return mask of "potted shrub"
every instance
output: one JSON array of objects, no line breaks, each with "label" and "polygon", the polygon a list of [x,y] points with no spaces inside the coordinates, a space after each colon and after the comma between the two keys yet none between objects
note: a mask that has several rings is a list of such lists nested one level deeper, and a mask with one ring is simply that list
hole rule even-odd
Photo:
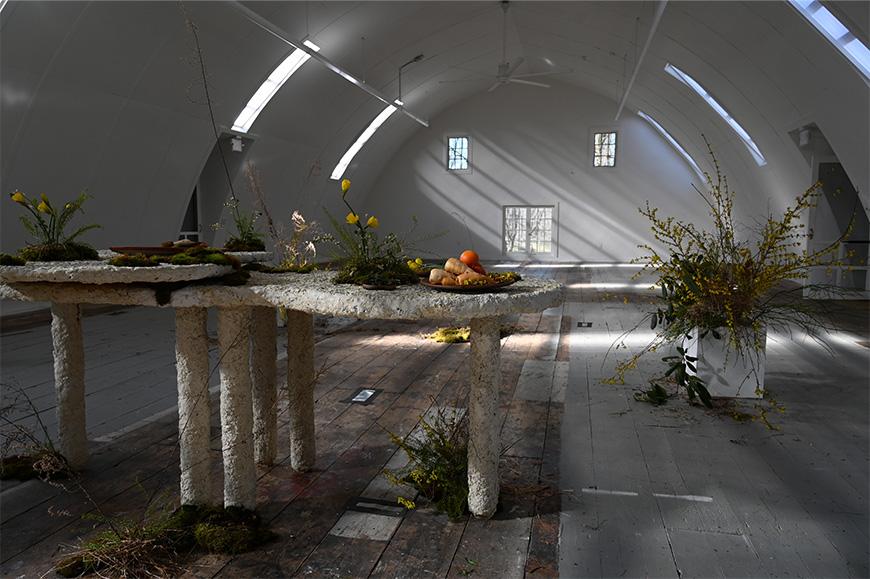
[{"label": "potted shrub", "polygon": [[98,259],[98,252],[89,245],[74,241],[84,233],[101,226],[94,224],[82,226],[71,233],[65,233],[66,227],[78,211],[84,213],[82,206],[89,196],[83,192],[75,199],[64,204],[59,208],[54,206],[46,195],[42,194],[39,198],[29,198],[22,192],[16,191],[10,195],[11,200],[25,208],[31,216],[21,215],[20,220],[29,233],[33,236],[35,242],[19,250],[19,257],[27,261],[63,261],[94,260]]},{"label": "potted shrub", "polygon": [[828,326],[818,303],[803,299],[803,286],[796,282],[807,278],[811,267],[833,264],[840,240],[818,251],[806,251],[802,214],[815,203],[820,191],[818,183],[803,192],[780,217],[769,216],[759,228],[746,228],[750,233],[745,239],[737,235],[733,215],[734,198],[710,148],[716,179],[707,174],[707,192],[695,189],[711,211],[712,229],[705,230],[672,217],[663,217],[648,204],[639,211],[650,220],[653,236],[666,248],[662,253],[648,245],[641,246],[648,253],[635,261],[645,266],[639,274],[651,271],[661,289],[661,304],[637,326],[648,322],[651,329],[658,330],[656,337],[633,357],[618,364],[613,381],[622,381],[626,372],[636,367],[639,358],[649,352],[673,349],[675,353],[661,358],[669,365],[665,375],[687,390],[690,400],[699,399],[709,407],[712,397],[759,397],[763,396],[766,336],[769,330],[788,334],[797,329],[820,341]]}]

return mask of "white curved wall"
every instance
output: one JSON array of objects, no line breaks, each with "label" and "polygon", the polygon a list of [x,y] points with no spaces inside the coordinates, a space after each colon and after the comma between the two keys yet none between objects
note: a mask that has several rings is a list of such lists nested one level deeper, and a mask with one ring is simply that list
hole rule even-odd
[{"label": "white curved wall", "polygon": [[[192,90],[197,70],[190,65],[190,38],[175,2],[58,2],[9,0],[0,17],[0,192],[7,194],[16,188],[61,199],[87,188],[94,196],[84,220],[104,224],[87,239],[98,246],[120,243],[154,243],[176,235],[192,189],[214,144],[200,89]],[[682,2],[669,5],[629,100],[629,109],[642,109],[657,118],[704,166],[702,131],[714,142],[725,169],[738,191],[768,196],[775,211],[809,183],[812,173],[787,133],[811,121],[819,126],[868,204],[868,93],[866,81],[785,2]],[[500,54],[500,11],[497,2],[430,3],[332,2],[310,4],[310,27],[304,21],[304,3],[251,3],[252,7],[299,39],[308,29],[324,54],[388,94],[395,94],[397,66],[422,51],[427,59],[405,70],[403,98],[410,108],[428,118],[489,87],[490,81],[439,84],[441,80],[472,76],[453,66],[494,73]],[[309,62],[281,89],[254,126],[248,158],[259,166],[274,215],[284,221],[294,207],[317,214],[322,204],[340,210],[329,171],[354,138],[383,106],[314,62]],[[595,114],[606,122],[613,114],[626,69],[630,74],[636,16],[641,41],[649,24],[650,2],[514,2],[508,33],[509,57],[526,56],[521,72],[540,72],[544,56],[576,73],[559,77],[583,90],[583,100],[606,94]],[[219,126],[228,128],[251,94],[289,49],[220,2],[187,2],[200,30]],[[432,139],[428,130],[397,114],[375,135],[348,171],[358,195],[365,195],[385,168],[389,173],[402,157],[394,157],[407,139]],[[759,169],[712,111],[661,70],[668,60],[692,73],[749,129],[771,162]],[[11,252],[25,242],[16,207],[4,199],[0,204],[0,249]],[[546,186],[567,196],[576,189],[572,175],[544,171],[539,172],[560,182]],[[639,192],[628,181],[612,187],[633,208]],[[843,4],[854,21],[865,19],[868,7]],[[540,96],[532,94],[516,114],[524,116]],[[242,179],[236,183],[245,204],[251,203]],[[363,60],[359,37],[368,37]],[[674,181],[662,189],[677,190],[682,184]]]},{"label": "white curved wall", "polygon": [[[626,261],[641,254],[637,244],[650,243],[649,222],[636,211],[647,201],[680,218],[699,223],[707,221],[707,210],[690,184],[699,180],[684,160],[644,121],[628,111],[617,124],[613,122],[613,101],[569,85],[555,84],[549,90],[512,84],[471,97],[434,118],[428,131],[419,131],[401,146],[359,206],[379,217],[382,227],[401,232],[410,224],[412,214],[420,218],[419,236],[447,229],[449,234],[423,244],[437,255],[453,255],[471,246],[485,259],[502,258],[502,206],[514,204],[559,205],[558,261]],[[465,174],[445,170],[446,136],[466,133],[472,140],[472,171]],[[617,160],[614,168],[596,168],[592,166],[591,139],[594,128],[618,130]],[[768,200],[764,195],[741,195],[741,206],[749,215],[765,208]],[[470,243],[460,219],[466,221],[472,237]]]}]

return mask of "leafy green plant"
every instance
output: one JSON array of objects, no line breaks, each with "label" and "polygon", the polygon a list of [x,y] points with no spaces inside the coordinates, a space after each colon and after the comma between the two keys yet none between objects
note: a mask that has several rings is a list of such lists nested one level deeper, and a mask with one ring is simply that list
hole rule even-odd
[{"label": "leafy green plant", "polygon": [[[788,282],[807,278],[811,267],[841,265],[834,258],[842,238],[816,252],[801,248],[806,238],[801,221],[802,214],[816,203],[820,190],[818,183],[808,189],[778,218],[770,215],[748,240],[739,238],[733,214],[735,196],[721,172],[713,150],[707,143],[715,170],[715,178],[706,173],[707,193],[695,188],[702,201],[708,206],[713,225],[709,231],[671,217],[660,217],[657,209],[648,205],[638,211],[650,220],[654,237],[667,250],[661,253],[650,245],[641,245],[648,253],[635,261],[645,266],[637,275],[649,272],[654,274],[661,289],[661,304],[627,334],[646,322],[658,335],[639,352],[617,365],[615,375],[605,382],[624,383],[625,373],[637,367],[638,360],[647,353],[676,345],[677,354],[663,357],[668,366],[665,377],[672,377],[688,394],[691,402],[698,398],[708,408],[712,403],[704,382],[695,375],[696,358],[688,356],[682,345],[697,332],[700,340],[711,334],[714,339],[726,340],[729,354],[754,362],[764,348],[768,328],[788,333],[796,327],[822,344],[821,333],[828,328],[819,303],[803,299],[804,288]],[[810,286],[834,291],[826,286]]]},{"label": "leafy green plant", "polygon": [[390,233],[381,238],[375,233],[380,224],[376,216],[368,216],[364,223],[346,198],[351,185],[349,180],[345,179],[341,182],[342,200],[350,212],[345,216],[345,225],[340,224],[327,210],[328,215],[336,235],[323,238],[333,242],[337,250],[337,256],[341,264],[339,272],[333,282],[341,284],[366,284],[387,286],[418,283],[418,276],[408,266],[403,258],[404,252],[401,241],[397,235]]},{"label": "leafy green plant", "polygon": [[[435,407],[436,411],[431,422],[420,416],[419,430],[404,438],[389,432],[390,440],[408,455],[409,461],[405,467],[396,471],[384,470],[385,475],[394,485],[410,484],[424,497],[433,503],[438,510],[444,512],[452,519],[461,518],[467,511],[468,486],[467,479],[468,426],[467,413],[462,409]],[[400,497],[399,502],[408,508],[416,507],[413,498]]]},{"label": "leafy green plant", "polygon": [[66,203],[58,210],[44,193],[38,198],[30,198],[20,191],[16,191],[9,196],[11,200],[25,208],[30,215],[19,215],[21,223],[33,238],[34,243],[30,244],[19,252],[20,256],[27,261],[70,261],[88,259],[97,259],[98,253],[90,246],[74,241],[85,232],[101,227],[99,225],[91,224],[80,227],[68,234],[65,229],[77,212],[84,213],[82,207],[89,196],[83,192],[75,199]]},{"label": "leafy green plant", "polygon": [[130,255],[122,254],[110,259],[107,263],[110,265],[118,267],[156,267],[160,265],[160,259],[156,256],[152,256],[150,257],[143,254],[134,254]]}]

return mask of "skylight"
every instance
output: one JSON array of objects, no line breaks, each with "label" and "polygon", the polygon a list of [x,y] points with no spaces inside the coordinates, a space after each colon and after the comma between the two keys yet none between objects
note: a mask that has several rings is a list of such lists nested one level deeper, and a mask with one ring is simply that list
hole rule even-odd
[{"label": "skylight", "polygon": [[792,6],[800,13],[848,59],[858,68],[866,79],[870,79],[870,49],[859,39],[823,5],[817,0],[789,0]]},{"label": "skylight", "polygon": [[[247,104],[234,122],[232,130],[240,132],[247,133],[258,116],[281,87],[311,56],[303,49],[295,49],[268,77],[250,99]],[[302,43],[313,51],[317,52],[321,49],[308,39]]]},{"label": "skylight", "polygon": [[344,154],[334,169],[330,178],[334,180],[341,179],[348,166],[355,156],[362,148],[365,144],[384,122],[397,110],[397,106],[388,105],[370,124],[360,135],[350,148]]},{"label": "skylight", "polygon": [[762,166],[766,164],[766,160],[758,147],[747,132],[728,112],[725,108],[721,105],[696,81],[686,73],[669,63],[665,67],[665,71],[691,88],[709,104],[737,134],[744,143],[758,165]]},{"label": "skylight", "polygon": [[698,165],[688,152],[654,119],[642,111],[638,111],[637,114],[655,128],[685,160],[701,179],[706,180],[705,176]]}]

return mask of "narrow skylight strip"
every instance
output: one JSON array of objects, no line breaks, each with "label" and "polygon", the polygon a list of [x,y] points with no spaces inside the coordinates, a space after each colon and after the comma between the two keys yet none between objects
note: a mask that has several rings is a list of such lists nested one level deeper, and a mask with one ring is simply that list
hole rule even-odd
[{"label": "narrow skylight strip", "polygon": [[[271,99],[289,78],[306,62],[310,59],[310,55],[305,51],[300,49],[295,49],[268,77],[250,99],[247,104],[234,122],[232,130],[240,132],[247,133],[256,119]],[[317,53],[321,49],[310,40],[304,40],[303,44]]]},{"label": "narrow skylight strip", "polygon": [[763,167],[766,163],[766,160],[758,147],[747,132],[730,114],[721,104],[717,101],[696,81],[686,73],[669,63],[665,67],[665,71],[688,86],[704,99],[711,108],[734,130],[744,143],[758,165]]},{"label": "narrow skylight strip", "polygon": [[817,0],[789,0],[790,4],[803,16],[845,56],[863,75],[866,79],[870,80],[870,49],[858,38],[827,8]]},{"label": "narrow skylight strip", "polygon": [[637,114],[656,129],[684,159],[702,180],[705,180],[705,176],[698,165],[689,153],[671,136],[669,132],[662,127],[657,121],[642,111],[638,111]]},{"label": "narrow skylight strip", "polygon": [[334,180],[341,179],[348,166],[355,156],[362,148],[365,144],[384,122],[397,110],[397,106],[388,105],[369,125],[362,133],[348,150],[344,154],[334,169],[330,178]]}]

